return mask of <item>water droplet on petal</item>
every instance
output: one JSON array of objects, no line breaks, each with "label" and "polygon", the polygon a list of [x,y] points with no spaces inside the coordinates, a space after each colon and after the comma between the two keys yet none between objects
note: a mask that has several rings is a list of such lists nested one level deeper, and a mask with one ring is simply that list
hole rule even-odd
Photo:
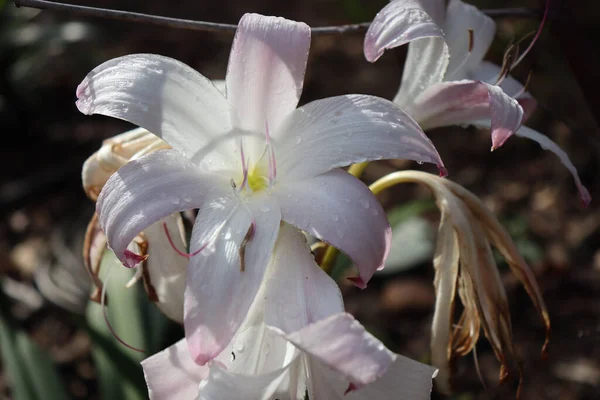
[{"label": "water droplet on petal", "polygon": [[297,143],[295,144],[299,144],[303,141],[302,140],[301,136],[296,136],[295,142]]},{"label": "water droplet on petal", "polygon": [[183,195],[182,197],[183,201],[188,203],[192,201],[192,200],[191,196],[187,195]]},{"label": "water droplet on petal", "polygon": [[334,213],[331,217],[333,221],[337,222],[338,220],[339,222],[339,215],[335,214]]},{"label": "water droplet on petal", "polygon": [[363,207],[366,209],[370,208],[370,202],[366,199],[361,199],[360,201]]},{"label": "water droplet on petal", "polygon": [[173,196],[169,197],[169,200],[172,204],[177,205],[181,202],[180,201],[179,198],[175,197],[176,196]]}]

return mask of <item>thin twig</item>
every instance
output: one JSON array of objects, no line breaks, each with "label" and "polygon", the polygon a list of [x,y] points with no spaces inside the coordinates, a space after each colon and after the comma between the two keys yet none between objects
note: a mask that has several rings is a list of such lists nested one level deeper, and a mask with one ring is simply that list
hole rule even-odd
[{"label": "thin twig", "polygon": [[[136,22],[148,23],[173,28],[233,34],[238,27],[234,24],[229,24],[173,18],[126,11],[75,5],[43,0],[14,0],[15,7],[27,7],[45,10],[61,11],[95,17],[108,18]],[[361,33],[368,29],[370,22],[336,26],[312,27],[312,35],[324,35],[354,33]],[[509,8],[505,9],[495,9],[481,10],[487,15],[494,18],[514,17],[537,18],[541,14],[537,11],[523,8]]]}]

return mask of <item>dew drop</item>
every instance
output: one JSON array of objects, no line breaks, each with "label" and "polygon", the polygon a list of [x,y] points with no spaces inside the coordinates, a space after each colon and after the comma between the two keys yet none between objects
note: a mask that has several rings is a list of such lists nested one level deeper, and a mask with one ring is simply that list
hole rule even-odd
[{"label": "dew drop", "polygon": [[370,204],[368,200],[364,199],[361,199],[360,202],[365,209],[366,209],[370,208]]},{"label": "dew drop", "polygon": [[335,214],[334,213],[331,217],[333,221],[337,222],[338,220],[339,222],[339,215]]},{"label": "dew drop", "polygon": [[379,215],[379,211],[375,209],[373,209],[372,212],[373,215],[375,216]]},{"label": "dew drop", "polygon": [[191,196],[187,195],[183,195],[185,196],[182,196],[182,200],[187,203],[191,202],[192,200]]},{"label": "dew drop", "polygon": [[296,136],[295,142],[297,143],[295,144],[300,144],[302,142],[302,138],[300,136]]},{"label": "dew drop", "polygon": [[265,205],[264,205],[260,207],[260,210],[263,212],[268,212],[272,209],[269,206]]},{"label": "dew drop", "polygon": [[240,353],[242,353],[245,349],[245,347],[243,343],[237,343],[235,346],[235,350]]},{"label": "dew drop", "polygon": [[180,201],[179,198],[175,197],[176,196],[173,196],[169,197],[169,200],[172,204],[177,205],[181,202]]}]

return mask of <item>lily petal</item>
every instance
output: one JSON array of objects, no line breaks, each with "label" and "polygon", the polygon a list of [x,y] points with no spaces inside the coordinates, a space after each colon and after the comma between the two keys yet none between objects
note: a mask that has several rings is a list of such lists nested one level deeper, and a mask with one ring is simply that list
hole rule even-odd
[{"label": "lily petal", "polygon": [[431,349],[431,364],[439,369],[436,381],[439,390],[447,394],[451,392],[449,382],[451,375],[449,366],[451,350],[450,346],[451,340],[453,315],[455,306],[455,296],[459,271],[459,246],[450,215],[451,211],[449,201],[439,197],[436,202],[441,210],[441,219],[438,231],[436,250],[433,262],[435,271],[434,286],[436,290],[436,298],[435,309],[432,324]]},{"label": "lily petal", "polygon": [[431,87],[418,97],[411,109],[412,114],[420,122],[423,129],[430,129],[436,127],[458,124],[474,123],[484,119],[490,119],[492,130],[492,149],[498,148],[520,127],[523,116],[523,110],[519,103],[504,93],[500,87],[477,81],[462,80],[462,81],[444,82]]},{"label": "lily petal", "polygon": [[333,369],[342,375],[357,388],[372,383],[382,376],[396,359],[397,355],[390,351],[377,339],[365,330],[363,326],[348,313],[338,313],[308,326],[299,331],[287,334],[276,328],[271,328],[285,337],[297,347],[315,359]]},{"label": "lily petal", "polygon": [[245,318],[260,286],[278,233],[281,217],[279,207],[274,198],[263,193],[255,193],[245,204],[239,203],[236,197],[225,198],[201,210],[197,217],[193,231],[190,250],[194,252],[206,246],[199,254],[192,257],[188,266],[187,287],[185,293],[184,323],[186,336],[192,357],[198,364],[203,365],[216,356],[227,346]]},{"label": "lily petal", "polygon": [[582,183],[575,167],[568,156],[565,151],[561,149],[558,145],[546,136],[526,126],[522,126],[516,133],[517,136],[532,140],[538,143],[543,149],[551,151],[559,158],[561,162],[569,171],[572,175],[580,195],[583,204],[587,207],[591,201],[591,196],[588,190]]},{"label": "lily petal", "polygon": [[[446,20],[444,24],[444,32],[446,36],[446,41],[450,49],[450,60],[445,78],[445,80],[450,81],[459,80],[468,78],[468,72],[480,65],[494,38],[496,27],[495,22],[473,5],[467,4],[459,0],[451,0],[447,9]],[[469,29],[473,31],[473,39],[471,44]]]},{"label": "lily petal", "polygon": [[345,95],[315,101],[297,109],[284,121],[277,136],[276,146],[278,175],[289,181],[317,176],[332,169],[360,162],[384,159],[410,159],[420,162],[428,162],[436,164],[440,169],[444,168],[443,163],[434,146],[416,122],[410,116],[394,103],[380,98],[366,95]]},{"label": "lily petal", "polygon": [[376,269],[382,269],[389,250],[391,241],[391,229],[381,205],[368,188],[360,181],[346,172],[336,169],[316,177],[294,182],[288,185],[278,187],[275,193],[281,206],[283,220],[338,248],[347,254],[357,265],[360,278],[358,285],[364,288]]},{"label": "lily petal", "polygon": [[[449,61],[449,51],[441,28],[443,11],[443,1],[400,0],[391,2],[378,13],[371,24],[366,34],[364,44],[364,51],[366,59],[371,62],[375,62],[383,53],[387,49],[395,48],[410,42],[409,49],[399,92],[394,101],[402,105],[410,103],[411,99],[431,85],[442,81]],[[437,14],[431,16],[430,12]]]},{"label": "lily petal", "polygon": [[309,26],[304,23],[287,20],[279,17],[267,17],[256,14],[245,14],[239,22],[230,56],[226,78],[227,94],[229,100],[237,112],[240,128],[252,131],[264,132],[266,122],[271,130],[275,130],[286,116],[296,108],[301,94],[311,38]]},{"label": "lily petal", "polygon": [[437,370],[430,366],[397,354],[396,360],[389,367],[386,373],[375,382],[361,389],[349,393],[345,398],[350,399],[383,399],[398,398],[414,400],[428,400],[431,398],[432,384],[432,379],[436,377]]},{"label": "lily petal", "polygon": [[[524,85],[509,75],[504,78],[499,86],[502,88],[507,95],[516,99],[523,108],[524,112],[524,115],[522,123],[525,123],[533,113],[537,106],[537,102],[529,92],[524,91]],[[471,70],[469,76],[470,79],[480,80],[492,84],[496,82],[501,72],[501,67],[492,63],[487,61],[483,61]]]},{"label": "lily petal", "polygon": [[265,277],[265,323],[288,332],[293,332],[301,329],[308,325],[344,310],[342,296],[338,286],[333,279],[322,270],[316,263],[306,242],[305,236],[296,228],[288,224],[282,224],[269,269],[272,273]]},{"label": "lily petal", "polygon": [[77,88],[77,107],[84,115],[100,114],[125,120],[142,127],[160,137],[171,146],[189,158],[208,142],[218,136],[231,130],[231,107],[226,99],[209,80],[188,66],[171,58],[150,54],[137,54],[124,56],[107,61],[91,71]]},{"label": "lily petal", "polygon": [[218,175],[201,173],[199,169],[175,150],[160,150],[128,163],[110,177],[100,194],[96,206],[101,226],[107,237],[109,246],[125,266],[132,267],[141,261],[126,248],[136,235],[154,223],[173,213],[195,208],[203,208],[204,202],[217,195],[229,185]]},{"label": "lily petal", "polygon": [[197,398],[198,390],[198,383],[203,379],[207,379],[209,372],[209,368],[200,366],[194,363],[189,353],[186,341],[183,339],[162,351],[142,361],[141,363],[148,388],[150,400],[191,399]]},{"label": "lily petal", "polygon": [[289,370],[288,366],[273,371],[265,374],[256,375],[248,374],[238,374],[227,371],[223,366],[216,364],[211,366],[208,378],[200,383],[199,387],[196,388],[198,394],[191,398],[201,400],[219,400],[244,399],[269,400],[273,398],[273,394],[289,374]]}]

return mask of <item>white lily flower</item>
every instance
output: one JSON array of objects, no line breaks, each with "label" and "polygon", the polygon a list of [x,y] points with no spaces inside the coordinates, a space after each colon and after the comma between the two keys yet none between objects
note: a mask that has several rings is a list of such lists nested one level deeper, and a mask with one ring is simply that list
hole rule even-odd
[{"label": "white lily flower", "polygon": [[226,97],[207,79],[186,65],[172,59],[155,55],[131,55],[108,61],[91,71],[78,88],[78,107],[84,114],[101,114],[127,120],[159,136],[174,149],[153,152],[129,163],[109,178],[98,199],[97,212],[110,247],[125,265],[132,267],[144,258],[128,250],[127,246],[138,233],[159,220],[178,211],[199,209],[191,239],[184,308],[184,322],[187,340],[193,359],[202,365],[222,352],[242,323],[259,288],[282,220],[331,244],[348,254],[356,264],[359,272],[358,285],[364,287],[376,269],[382,267],[389,248],[391,230],[380,204],[361,182],[338,168],[352,163],[385,158],[407,158],[444,167],[437,151],[416,122],[392,102],[366,95],[346,95],[315,101],[296,109],[301,92],[310,42],[310,29],[306,24],[247,13],[240,21],[231,52],[226,78]]},{"label": "white lily flower", "polygon": [[273,255],[265,273],[265,280],[242,326],[232,341],[215,359],[203,366],[194,363],[184,339],[142,362],[151,400],[172,399],[200,399],[204,400],[233,399],[304,399],[307,393],[309,399],[374,399],[405,398],[413,400],[429,399],[435,369],[391,352],[382,343],[367,332],[351,315],[344,313],[341,294],[336,284],[314,261],[302,233],[285,223],[280,230]]},{"label": "white lily flower", "polygon": [[590,194],[582,184],[573,163],[559,146],[541,133],[522,125],[534,111],[537,103],[520,83],[508,75],[512,62],[503,68],[482,60],[493,40],[496,30],[495,22],[476,8],[459,0],[450,0],[446,9],[444,0],[394,0],[377,14],[365,37],[364,52],[367,60],[374,62],[388,49],[409,43],[408,54],[400,88],[394,100],[411,114],[425,130],[442,126],[470,124],[491,129],[492,150],[502,146],[512,134],[530,139],[556,154],[573,176],[584,205],[591,201]]}]

